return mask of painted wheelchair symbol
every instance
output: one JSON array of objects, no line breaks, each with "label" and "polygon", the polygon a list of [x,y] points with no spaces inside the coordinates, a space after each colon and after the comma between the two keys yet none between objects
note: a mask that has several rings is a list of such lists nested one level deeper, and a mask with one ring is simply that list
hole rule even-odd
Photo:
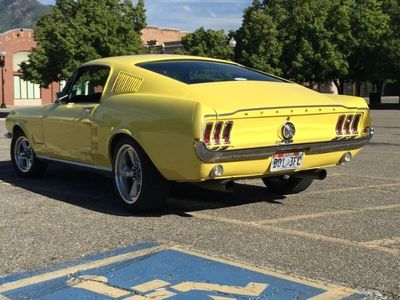
[{"label": "painted wheelchair symbol", "polygon": [[142,284],[128,288],[117,287],[109,285],[106,277],[102,276],[82,276],[75,278],[70,278],[67,283],[70,287],[82,289],[113,298],[123,298],[125,300],[144,300],[148,299],[157,300],[167,299],[182,293],[193,291],[201,291],[225,295],[221,296],[209,295],[209,298],[215,300],[234,300],[235,298],[224,296],[226,295],[234,295],[252,297],[258,297],[268,286],[268,284],[251,282],[244,286],[232,286],[209,283],[197,282],[188,281],[173,285],[168,282],[160,280],[155,280]]}]

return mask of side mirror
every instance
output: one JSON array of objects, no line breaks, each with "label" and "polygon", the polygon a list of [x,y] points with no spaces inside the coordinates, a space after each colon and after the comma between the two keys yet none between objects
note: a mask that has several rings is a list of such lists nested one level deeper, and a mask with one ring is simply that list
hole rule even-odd
[{"label": "side mirror", "polygon": [[68,95],[64,93],[61,91],[62,92],[58,92],[56,93],[57,97],[56,103],[66,103],[67,101],[66,102]]}]

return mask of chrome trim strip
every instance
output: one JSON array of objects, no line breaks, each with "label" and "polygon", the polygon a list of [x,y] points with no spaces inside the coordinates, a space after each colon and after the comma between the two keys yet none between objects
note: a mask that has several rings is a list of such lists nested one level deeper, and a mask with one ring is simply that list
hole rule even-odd
[{"label": "chrome trim strip", "polygon": [[112,170],[111,168],[101,167],[93,165],[75,162],[73,161],[64,160],[60,159],[52,158],[44,156],[39,156],[38,154],[37,158],[45,160],[68,164],[80,167],[88,168],[97,170],[102,171],[112,172]]},{"label": "chrome trim strip", "polygon": [[289,151],[308,150],[307,153],[312,154],[317,154],[335,151],[343,151],[359,149],[364,146],[370,141],[371,137],[366,137],[362,138],[345,140],[337,140],[325,142],[296,144],[287,144],[267,147],[233,150],[212,151],[207,149],[204,143],[200,141],[195,141],[194,146],[196,154],[201,161],[207,163],[216,163],[254,160],[267,159],[277,152],[284,151]]},{"label": "chrome trim strip", "polygon": [[[344,108],[350,110],[355,110],[359,111],[368,110],[368,108],[353,107],[349,107],[344,105],[304,105],[302,106],[285,106],[265,107],[253,108],[247,109],[243,109],[237,110],[233,112],[220,114],[217,115],[220,116],[230,116],[236,114],[240,112],[253,111],[263,110],[288,109],[309,108],[330,108],[328,107],[337,108],[337,107]],[[211,115],[206,115],[203,117],[214,117],[218,114],[209,114]]]}]

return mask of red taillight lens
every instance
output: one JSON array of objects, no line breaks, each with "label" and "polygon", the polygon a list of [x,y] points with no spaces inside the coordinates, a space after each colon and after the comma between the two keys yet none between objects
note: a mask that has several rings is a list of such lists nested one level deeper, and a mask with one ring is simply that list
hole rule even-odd
[{"label": "red taillight lens", "polygon": [[221,134],[222,128],[224,123],[223,122],[219,122],[217,123],[216,124],[214,130],[213,138],[213,142],[216,144],[220,144]]},{"label": "red taillight lens", "polygon": [[350,134],[351,132],[350,133],[351,124],[353,119],[353,115],[347,115],[347,116],[344,123],[343,130],[344,128],[344,133],[346,134]]},{"label": "red taillight lens", "polygon": [[211,133],[213,125],[213,123],[207,123],[205,129],[204,128],[203,138],[203,142],[208,145],[210,144],[211,140]]},{"label": "red taillight lens", "polygon": [[353,134],[357,134],[358,132],[358,127],[361,119],[361,115],[359,114],[355,115],[355,116],[351,125],[351,133]]},{"label": "red taillight lens", "polygon": [[229,121],[230,122],[226,122],[225,125],[222,136],[223,143],[227,144],[230,143],[230,136],[233,124],[233,122]]},{"label": "red taillight lens", "polygon": [[343,134],[343,125],[346,117],[344,116],[346,115],[340,115],[336,125],[336,134],[341,135]]}]

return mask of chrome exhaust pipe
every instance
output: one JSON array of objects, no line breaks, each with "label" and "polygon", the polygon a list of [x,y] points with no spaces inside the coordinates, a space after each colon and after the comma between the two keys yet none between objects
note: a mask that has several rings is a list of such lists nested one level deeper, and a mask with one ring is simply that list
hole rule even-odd
[{"label": "chrome exhaust pipe", "polygon": [[223,180],[219,181],[213,180],[209,180],[211,181],[205,181],[200,183],[196,183],[194,184],[204,189],[215,191],[224,192],[232,192],[234,188],[235,184],[234,181],[230,180]]},{"label": "chrome exhaust pipe", "polygon": [[324,180],[327,176],[327,171],[324,169],[313,169],[315,170],[311,170],[303,171],[293,174],[294,177],[307,178],[309,178],[319,180]]}]

